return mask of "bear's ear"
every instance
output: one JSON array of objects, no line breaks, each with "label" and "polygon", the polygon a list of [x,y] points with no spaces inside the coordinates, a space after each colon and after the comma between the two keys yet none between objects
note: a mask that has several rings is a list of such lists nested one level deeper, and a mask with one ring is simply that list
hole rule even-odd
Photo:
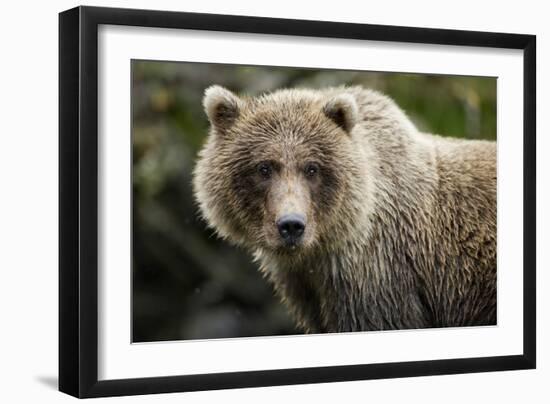
[{"label": "bear's ear", "polygon": [[347,132],[351,132],[357,121],[358,113],[358,107],[355,98],[349,94],[339,94],[328,101],[323,108],[323,113],[330,119],[340,127]]},{"label": "bear's ear", "polygon": [[219,129],[227,129],[233,124],[238,117],[240,112],[240,106],[241,102],[239,98],[230,91],[218,85],[214,85],[206,89],[203,100],[203,105],[209,120],[212,125]]}]

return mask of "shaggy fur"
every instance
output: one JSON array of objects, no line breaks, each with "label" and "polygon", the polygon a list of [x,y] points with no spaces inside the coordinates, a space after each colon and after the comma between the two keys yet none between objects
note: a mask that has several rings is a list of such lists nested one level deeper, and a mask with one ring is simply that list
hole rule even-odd
[{"label": "shaggy fur", "polygon": [[[259,263],[262,271],[291,311],[300,327],[307,332],[334,332],[496,324],[496,146],[494,142],[455,140],[420,133],[393,101],[379,93],[358,87],[317,90],[282,90],[256,98],[243,98],[215,85],[205,92],[204,105],[211,124],[210,134],[197,162],[194,180],[195,195],[204,217],[220,236],[249,249]],[[291,210],[299,210],[308,219],[302,243],[292,248],[283,245],[274,223],[281,214]]]}]

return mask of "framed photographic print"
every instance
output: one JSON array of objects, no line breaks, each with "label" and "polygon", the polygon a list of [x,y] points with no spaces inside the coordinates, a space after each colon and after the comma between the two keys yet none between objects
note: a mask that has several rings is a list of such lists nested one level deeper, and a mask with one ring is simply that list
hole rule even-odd
[{"label": "framed photographic print", "polygon": [[79,7],[59,14],[60,142],[60,258],[59,389],[78,398],[523,369],[535,368],[535,36],[525,35],[157,11]]}]

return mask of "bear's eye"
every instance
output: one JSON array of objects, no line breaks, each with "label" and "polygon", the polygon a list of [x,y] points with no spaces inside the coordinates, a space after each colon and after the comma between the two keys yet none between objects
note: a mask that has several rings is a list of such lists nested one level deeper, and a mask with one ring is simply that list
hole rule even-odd
[{"label": "bear's eye", "polygon": [[315,163],[310,163],[306,165],[305,170],[305,174],[308,178],[312,178],[315,177],[319,170],[319,166]]},{"label": "bear's eye", "polygon": [[258,164],[257,168],[258,172],[262,178],[267,179],[269,179],[271,176],[272,172],[272,168],[270,164],[266,162],[261,162],[263,163]]}]

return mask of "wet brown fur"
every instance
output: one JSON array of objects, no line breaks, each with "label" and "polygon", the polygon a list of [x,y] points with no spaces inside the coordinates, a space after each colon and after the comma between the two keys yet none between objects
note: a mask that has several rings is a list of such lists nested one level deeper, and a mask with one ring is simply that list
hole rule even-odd
[{"label": "wet brown fur", "polygon": [[[205,107],[213,126],[197,162],[194,181],[195,194],[203,216],[219,235],[250,250],[276,291],[292,312],[299,326],[307,332],[334,332],[496,324],[496,146],[495,142],[455,140],[419,133],[403,112],[388,98],[376,92],[358,87],[317,90],[282,90],[256,98],[238,98],[225,89],[215,87],[206,91]],[[273,218],[282,185],[288,183],[303,191],[303,199],[297,202],[307,207],[308,223],[302,247],[290,253],[279,246]],[[267,183],[258,180],[255,172],[258,162],[266,160],[279,164],[277,179]],[[301,165],[311,159],[321,162],[320,173],[316,184],[299,176]]]}]

